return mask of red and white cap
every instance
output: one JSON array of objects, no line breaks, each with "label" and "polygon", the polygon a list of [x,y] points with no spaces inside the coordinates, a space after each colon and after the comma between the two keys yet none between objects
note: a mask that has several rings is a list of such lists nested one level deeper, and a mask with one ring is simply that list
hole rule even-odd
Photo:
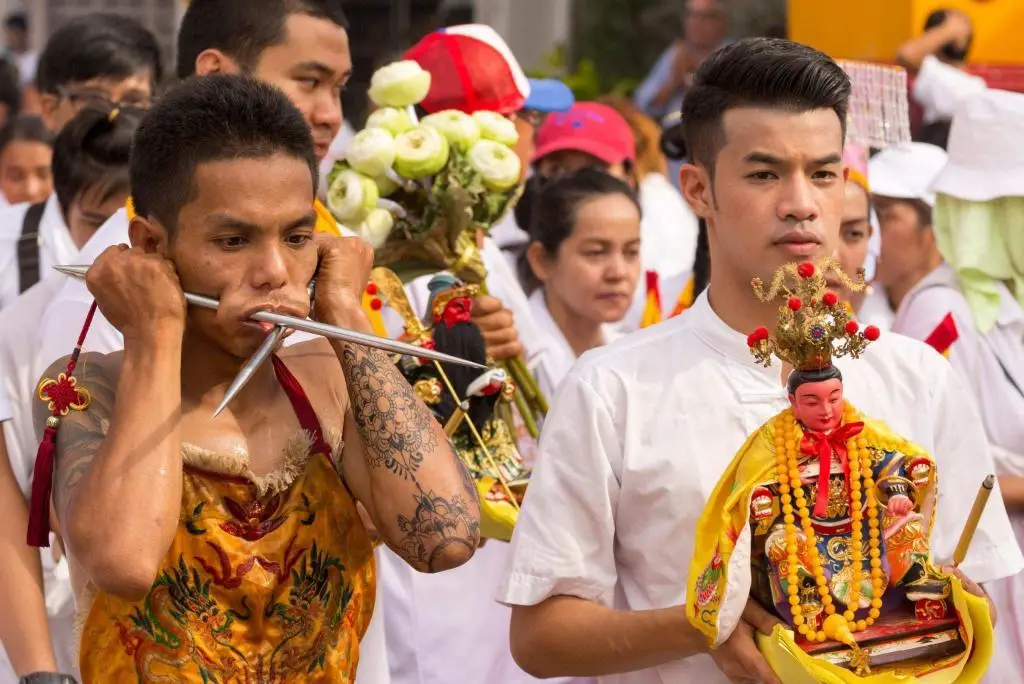
[{"label": "red and white cap", "polygon": [[560,81],[547,79],[529,79],[505,42],[491,27],[481,24],[467,24],[438,30],[426,36],[405,53],[404,59],[413,60],[432,75],[431,88],[421,107],[430,113],[454,108],[469,113],[482,110],[511,114],[525,108],[545,112],[566,111],[574,104],[574,98],[570,89]]}]

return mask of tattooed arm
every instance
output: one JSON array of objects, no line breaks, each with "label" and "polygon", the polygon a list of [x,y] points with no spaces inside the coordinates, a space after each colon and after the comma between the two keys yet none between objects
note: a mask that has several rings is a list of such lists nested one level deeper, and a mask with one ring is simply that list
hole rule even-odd
[{"label": "tattooed arm", "polygon": [[476,489],[465,467],[439,424],[386,354],[360,346],[338,343],[335,347],[342,364],[351,406],[346,416],[345,434],[358,434],[358,439],[347,437],[343,459],[346,481],[374,519],[381,538],[401,557],[416,569],[425,572],[438,572],[461,565],[471,557],[479,541],[479,504]]},{"label": "tattooed arm", "polygon": [[[79,386],[88,389],[92,401],[85,411],[70,411],[58,428],[53,498],[58,520],[69,555],[101,591],[131,600],[145,596],[170,545],[177,526],[181,496],[180,415],[180,366],[181,342],[172,340],[127,341],[119,376],[110,357],[94,354],[82,355],[75,373]],[[49,414],[43,401],[35,403],[35,425],[43,426]],[[44,377],[54,378],[65,369],[66,359],[56,362]]]}]

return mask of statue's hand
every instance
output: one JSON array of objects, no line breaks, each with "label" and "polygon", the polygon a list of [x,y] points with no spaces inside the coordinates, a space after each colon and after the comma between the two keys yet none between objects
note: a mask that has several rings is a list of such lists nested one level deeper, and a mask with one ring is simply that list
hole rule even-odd
[{"label": "statue's hand", "polygon": [[988,594],[981,586],[969,578],[961,571],[956,567],[952,565],[941,566],[940,570],[945,574],[957,577],[961,582],[964,588],[968,593],[980,598],[984,598],[988,601],[991,620],[993,627],[996,623],[996,619],[997,615],[995,606]]},{"label": "statue's hand", "polygon": [[888,501],[887,509],[891,516],[898,519],[910,513],[913,509],[913,503],[910,498],[904,495],[895,495]]}]

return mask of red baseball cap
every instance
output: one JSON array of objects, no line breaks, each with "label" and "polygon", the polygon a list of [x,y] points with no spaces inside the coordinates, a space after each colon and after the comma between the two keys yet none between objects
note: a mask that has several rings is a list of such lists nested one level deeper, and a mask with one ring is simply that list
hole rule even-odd
[{"label": "red baseball cap", "polygon": [[525,108],[546,112],[569,110],[574,101],[571,90],[559,81],[527,78],[505,41],[488,25],[468,24],[438,30],[426,36],[405,53],[404,59],[415,61],[432,76],[430,91],[420,106],[429,113],[452,109],[471,113],[484,110],[508,115]]},{"label": "red baseball cap", "polygon": [[606,105],[593,102],[581,102],[575,104],[568,112],[549,115],[537,131],[535,152],[533,158],[534,162],[555,152],[570,150],[587,153],[610,165],[618,164],[627,161],[636,161],[635,140],[630,126],[617,111]]}]

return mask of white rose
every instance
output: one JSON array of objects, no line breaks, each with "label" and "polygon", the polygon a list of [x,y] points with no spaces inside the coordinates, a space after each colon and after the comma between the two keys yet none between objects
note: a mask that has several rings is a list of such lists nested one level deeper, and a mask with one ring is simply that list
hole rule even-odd
[{"label": "white rose", "polygon": [[344,225],[355,225],[362,221],[372,209],[376,208],[379,197],[379,193],[376,183],[370,178],[352,170],[346,170],[338,175],[328,189],[326,201],[328,207],[337,220]]},{"label": "white rose", "polygon": [[372,101],[379,106],[403,108],[421,102],[429,92],[432,76],[413,60],[404,60],[392,63],[379,69],[372,75],[370,88],[368,94]]},{"label": "white rose", "polygon": [[514,122],[506,117],[491,111],[476,111],[473,116],[481,131],[481,137],[486,140],[491,140],[510,147],[515,145],[520,138]]},{"label": "white rose", "polygon": [[347,152],[346,159],[351,168],[363,174],[373,177],[381,176],[392,166],[395,156],[395,140],[391,133],[382,128],[368,128],[355,135]]}]

